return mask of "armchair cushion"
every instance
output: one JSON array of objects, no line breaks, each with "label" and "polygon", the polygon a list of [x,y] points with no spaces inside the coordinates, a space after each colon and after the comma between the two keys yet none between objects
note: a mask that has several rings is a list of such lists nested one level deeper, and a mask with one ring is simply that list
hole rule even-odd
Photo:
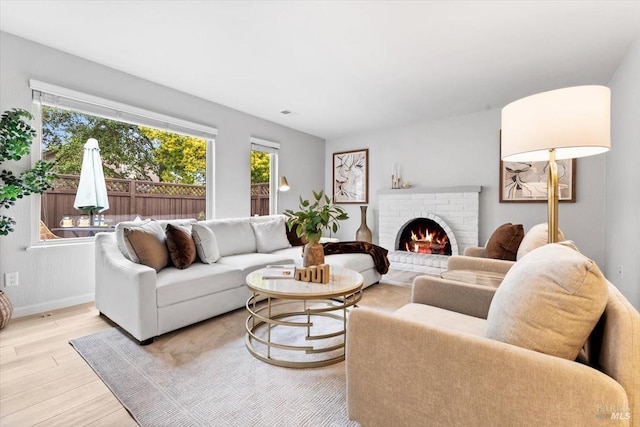
[{"label": "armchair cushion", "polygon": [[514,261],[516,260],[517,251],[524,236],[524,229],[522,224],[516,224],[506,223],[497,228],[489,239],[486,245],[486,256],[489,258],[500,259]]},{"label": "armchair cushion", "polygon": [[575,359],[601,316],[607,303],[608,291],[606,280],[594,262],[570,247],[562,244],[548,244],[530,252],[526,257],[516,263],[507,274],[496,292],[488,312],[487,337],[492,339],[571,360]]}]

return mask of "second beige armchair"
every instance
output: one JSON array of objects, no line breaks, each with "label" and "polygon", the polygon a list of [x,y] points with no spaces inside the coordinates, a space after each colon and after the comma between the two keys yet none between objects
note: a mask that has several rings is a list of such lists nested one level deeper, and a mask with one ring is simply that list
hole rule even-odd
[{"label": "second beige armchair", "polygon": [[[543,223],[532,227],[522,238],[516,248],[514,260],[498,259],[489,257],[487,253],[487,247],[467,247],[464,252],[464,255],[451,256],[448,261],[448,270],[482,272],[487,272],[496,277],[503,277],[509,271],[516,261],[521,259],[525,255],[532,250],[547,243],[547,224]],[[565,239],[563,232],[559,231],[560,241]],[[503,224],[496,232],[501,228],[509,224]],[[489,244],[493,237],[488,240]],[[447,277],[446,273],[443,277]]]}]

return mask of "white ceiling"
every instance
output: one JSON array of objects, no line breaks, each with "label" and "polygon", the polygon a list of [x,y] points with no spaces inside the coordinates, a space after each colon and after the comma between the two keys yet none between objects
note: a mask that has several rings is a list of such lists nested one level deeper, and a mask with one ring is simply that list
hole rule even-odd
[{"label": "white ceiling", "polygon": [[[546,1],[542,2],[488,1],[435,1],[415,2],[381,1],[302,2],[284,1],[243,2],[175,1],[26,1],[0,0],[0,29],[143,78],[312,134],[330,139],[373,130],[504,106],[508,102],[539,91],[580,84],[607,84],[634,38],[640,34],[640,1]],[[295,113],[284,117],[280,111],[289,109]]]}]

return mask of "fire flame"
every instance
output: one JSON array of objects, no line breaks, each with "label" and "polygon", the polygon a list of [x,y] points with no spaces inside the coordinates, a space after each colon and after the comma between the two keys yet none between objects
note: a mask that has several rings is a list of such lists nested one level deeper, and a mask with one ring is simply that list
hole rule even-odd
[{"label": "fire flame", "polygon": [[444,253],[446,245],[448,242],[448,238],[446,234],[438,237],[437,232],[431,232],[426,228],[424,229],[419,229],[415,231],[411,230],[411,242],[405,243],[405,249],[410,252],[431,254],[429,253]]}]

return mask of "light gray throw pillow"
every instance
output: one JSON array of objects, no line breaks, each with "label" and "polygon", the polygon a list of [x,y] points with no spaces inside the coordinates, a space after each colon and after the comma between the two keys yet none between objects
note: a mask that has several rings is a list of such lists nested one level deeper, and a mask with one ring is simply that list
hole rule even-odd
[{"label": "light gray throw pillow", "polygon": [[495,294],[488,313],[486,334],[488,338],[571,360],[575,359],[604,311],[608,299],[607,283],[602,273],[594,262],[572,248],[572,244],[555,243],[542,246],[532,251],[510,269]]},{"label": "light gray throw pillow", "polygon": [[206,226],[198,223],[196,224],[192,224],[192,228],[191,232],[196,248],[197,255],[203,263],[210,264],[217,262],[221,256],[216,237],[212,230]]},{"label": "light gray throw pillow", "polygon": [[292,247],[287,237],[286,230],[286,226],[284,218],[276,219],[264,222],[252,222],[252,226],[255,234],[256,240],[257,252],[262,253],[269,253],[276,250]]}]

